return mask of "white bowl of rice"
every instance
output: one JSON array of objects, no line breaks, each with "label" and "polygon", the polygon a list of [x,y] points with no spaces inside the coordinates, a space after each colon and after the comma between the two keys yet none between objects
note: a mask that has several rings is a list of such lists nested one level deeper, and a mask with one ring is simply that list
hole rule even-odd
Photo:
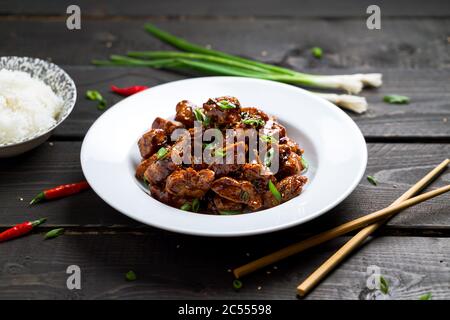
[{"label": "white bowl of rice", "polygon": [[74,107],[76,99],[76,88],[74,82],[67,73],[55,64],[36,58],[9,56],[11,57],[0,57],[0,158],[15,156],[36,147],[48,139],[55,128],[65,120]]}]

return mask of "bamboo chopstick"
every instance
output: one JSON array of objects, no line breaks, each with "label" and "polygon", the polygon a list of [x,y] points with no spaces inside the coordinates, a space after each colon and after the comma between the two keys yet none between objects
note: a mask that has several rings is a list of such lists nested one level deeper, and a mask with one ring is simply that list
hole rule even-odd
[{"label": "bamboo chopstick", "polygon": [[[315,286],[348,255],[360,245],[366,239],[389,219],[388,217],[364,228],[355,235],[334,254],[327,260],[305,280],[297,287],[297,291],[300,296],[304,296]],[[404,201],[407,198],[418,192],[449,164],[450,160],[446,159],[438,166],[423,178],[391,205],[393,207],[401,203],[426,195],[427,193],[417,197]],[[440,190],[437,189],[433,191]],[[447,187],[443,187],[442,189]]]},{"label": "bamboo chopstick", "polygon": [[[350,221],[339,226],[294,244],[244,265],[233,270],[235,277],[238,278],[260,269],[266,266],[315,246],[359,228]],[[418,192],[431,182],[450,162],[448,158],[431,171],[414,185],[395,201],[392,205],[395,205],[409,198]]]}]

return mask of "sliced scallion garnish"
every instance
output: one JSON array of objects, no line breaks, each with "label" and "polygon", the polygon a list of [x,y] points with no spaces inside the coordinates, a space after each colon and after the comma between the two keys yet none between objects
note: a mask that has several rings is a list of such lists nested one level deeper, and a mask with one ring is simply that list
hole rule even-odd
[{"label": "sliced scallion garnish", "polygon": [[225,100],[221,100],[217,102],[217,105],[223,110],[230,109],[234,109],[238,107],[233,103],[229,101]]},{"label": "sliced scallion garnish", "polygon": [[198,212],[200,207],[200,203],[199,198],[198,200],[197,198],[193,200],[192,203],[192,211],[194,212]]},{"label": "sliced scallion garnish", "polygon": [[232,210],[221,210],[220,209],[219,214],[224,215],[233,215],[240,214],[243,212]]},{"label": "sliced scallion garnish", "polygon": [[260,138],[263,141],[269,143],[276,143],[277,141],[273,136],[265,135],[261,135]]},{"label": "sliced scallion garnish", "polygon": [[241,120],[241,122],[247,125],[263,126],[265,125],[265,121],[261,119],[248,118],[246,119]]},{"label": "sliced scallion garnish", "polygon": [[163,147],[161,147],[157,152],[157,160],[161,160],[162,159],[168,154],[169,150]]},{"label": "sliced scallion garnish", "polygon": [[282,197],[280,192],[278,190],[274,184],[270,179],[268,185],[268,186],[275,199],[279,202],[281,202]]},{"label": "sliced scallion garnish", "polygon": [[302,173],[304,173],[308,170],[309,166],[309,164],[306,159],[302,156],[301,159],[301,164],[303,168]]},{"label": "sliced scallion garnish", "polygon": [[186,211],[190,211],[192,207],[191,204],[192,203],[187,202],[181,206],[180,209]]}]

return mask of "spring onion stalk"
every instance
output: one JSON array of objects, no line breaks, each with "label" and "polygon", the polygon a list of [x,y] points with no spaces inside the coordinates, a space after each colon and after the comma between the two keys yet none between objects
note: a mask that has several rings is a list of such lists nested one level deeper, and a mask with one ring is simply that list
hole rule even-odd
[{"label": "spring onion stalk", "polygon": [[288,77],[283,80],[275,80],[278,81],[307,85],[307,86],[334,89],[341,89],[351,93],[359,93],[364,86],[370,86],[377,87],[382,84],[382,75],[377,73],[371,74],[338,75],[332,76],[312,75],[298,72],[284,68],[235,56],[219,51],[205,48],[177,37],[158,28],[150,24],[146,24],[145,29],[154,36],[163,41],[175,47],[188,52],[220,57],[237,62],[243,63],[265,69],[269,72],[294,77],[295,81],[291,82],[292,78]]},{"label": "spring onion stalk", "polygon": [[239,68],[251,70],[256,72],[267,73],[267,69],[256,66],[238,61],[211,55],[196,53],[192,53],[172,51],[134,51],[126,53],[130,57],[141,59],[162,59],[179,58],[192,59],[211,62],[219,64],[227,65]]},{"label": "spring onion stalk", "polygon": [[[112,55],[109,61],[104,61],[94,60],[93,63],[100,66],[132,66],[143,67],[164,68],[173,70],[188,69],[215,74],[235,76],[254,77],[277,81],[283,81],[299,85],[299,81],[292,77],[285,75],[265,73],[258,73],[251,70],[228,66],[220,64],[193,60],[172,58],[152,60],[144,60],[132,58],[126,56]],[[361,113],[367,110],[367,101],[362,97],[350,95],[342,95],[327,93],[313,93],[343,108],[353,111],[357,113]],[[162,57],[159,54],[154,57]],[[170,55],[174,57],[177,55]]]},{"label": "spring onion stalk", "polygon": [[363,97],[351,95],[341,94],[323,93],[313,92],[314,94],[331,102],[342,108],[347,109],[360,114],[367,110],[368,104],[365,98]]}]

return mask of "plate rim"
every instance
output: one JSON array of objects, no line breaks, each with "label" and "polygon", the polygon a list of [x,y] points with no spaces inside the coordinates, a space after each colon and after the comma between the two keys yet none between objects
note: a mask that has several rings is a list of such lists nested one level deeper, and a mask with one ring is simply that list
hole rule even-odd
[{"label": "plate rim", "polygon": [[[134,216],[124,212],[109,200],[102,197],[96,187],[91,185],[95,193],[112,208],[130,218],[143,224],[158,228],[164,230],[177,233],[199,236],[212,237],[226,237],[249,236],[274,232],[294,227],[303,224],[316,218],[331,210],[343,201],[355,190],[362,178],[366,169],[368,156],[367,145],[363,134],[358,126],[348,114],[325,99],[321,98],[306,90],[292,85],[269,80],[242,77],[226,76],[210,76],[208,77],[199,77],[182,79],[165,83],[152,87],[152,89],[168,86],[181,82],[202,81],[214,79],[218,81],[223,80],[233,80],[255,82],[269,83],[273,85],[283,86],[295,89],[321,103],[326,105],[335,112],[346,118],[354,128],[355,132],[362,143],[363,150],[361,165],[352,182],[342,194],[330,203],[314,213],[300,219],[294,220],[288,223],[280,224],[272,227],[260,228],[253,228],[252,230],[240,231],[213,232],[206,230],[200,231],[187,228],[183,229],[176,227],[169,226],[147,221],[140,217]],[[85,135],[81,148],[80,159],[82,170],[89,183],[89,179],[85,173],[84,157],[87,140],[96,124],[104,118],[112,110],[119,107],[126,100],[132,97],[144,94],[144,92],[140,92],[136,94],[121,100],[111,107],[95,120]],[[221,216],[211,215],[211,217],[222,219],[228,219],[234,216]],[[162,204],[163,205],[175,210],[175,208]],[[190,213],[197,215],[197,213]]]}]

